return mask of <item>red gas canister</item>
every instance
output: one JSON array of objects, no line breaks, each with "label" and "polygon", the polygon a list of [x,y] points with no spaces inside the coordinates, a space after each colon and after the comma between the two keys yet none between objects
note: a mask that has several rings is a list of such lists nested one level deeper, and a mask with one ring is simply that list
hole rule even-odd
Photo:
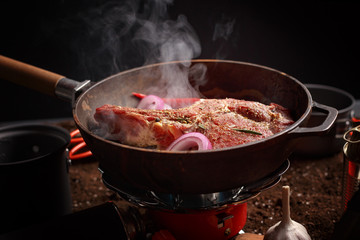
[{"label": "red gas canister", "polygon": [[199,239],[216,240],[229,239],[237,235],[244,226],[247,218],[247,203],[237,204],[227,205],[218,209],[204,210],[188,210],[185,212],[174,212],[163,210],[159,210],[151,209],[149,212],[151,217],[159,228],[165,229],[171,233],[176,240],[184,240]]}]

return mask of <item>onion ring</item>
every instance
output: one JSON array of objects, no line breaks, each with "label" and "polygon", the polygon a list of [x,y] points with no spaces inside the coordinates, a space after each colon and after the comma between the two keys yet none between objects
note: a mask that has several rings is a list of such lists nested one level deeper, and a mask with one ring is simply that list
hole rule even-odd
[{"label": "onion ring", "polygon": [[149,95],[145,97],[139,102],[137,108],[142,109],[151,109],[160,110],[164,109],[164,101],[160,97],[153,95]]},{"label": "onion ring", "polygon": [[170,145],[167,149],[167,150],[174,151],[183,151],[195,149],[200,150],[208,150],[212,149],[212,145],[208,138],[204,135],[202,133],[196,132],[190,132],[192,133],[187,133],[183,135],[170,144]]}]

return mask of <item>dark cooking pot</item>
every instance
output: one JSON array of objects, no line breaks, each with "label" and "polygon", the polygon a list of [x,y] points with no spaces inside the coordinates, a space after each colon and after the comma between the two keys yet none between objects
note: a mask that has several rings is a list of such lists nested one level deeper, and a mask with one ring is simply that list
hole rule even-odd
[{"label": "dark cooking pot", "polygon": [[72,209],[72,205],[68,172],[68,160],[66,157],[66,148],[70,142],[70,135],[66,130],[55,126],[35,124],[17,124],[0,128],[0,219],[0,233],[5,232],[31,224],[67,214],[71,213]]},{"label": "dark cooking pot", "polygon": [[[321,136],[311,136],[302,138],[293,153],[309,156],[317,156],[319,157],[338,153],[342,150],[345,143],[343,136],[352,126],[352,119],[351,121],[352,114],[355,104],[355,99],[351,94],[343,90],[330,86],[318,84],[305,84],[311,94],[314,101],[336,108],[338,111],[338,116],[333,126],[328,133]],[[312,111],[311,116],[307,124],[307,127],[316,126],[323,122],[326,117],[325,113],[314,110],[316,111]]]},{"label": "dark cooking pot", "polygon": [[[257,181],[265,177],[280,167],[292,151],[299,137],[324,133],[332,126],[337,115],[336,109],[313,102],[310,94],[306,87],[293,77],[273,69],[249,63],[220,60],[195,60],[189,61],[162,63],[146,66],[122,72],[96,83],[78,97],[73,107],[73,113],[74,119],[84,139],[94,155],[99,161],[100,167],[113,182],[116,187],[116,182],[125,182],[136,188],[163,193],[189,193],[193,194],[217,192],[237,188]],[[223,98],[230,97],[242,99],[255,100],[268,104],[272,102],[277,103],[289,109],[295,121],[288,129],[262,140],[242,145],[209,151],[177,152],[161,151],[134,147],[110,141],[98,136],[93,132],[94,122],[93,115],[96,108],[105,104],[113,104],[134,107],[138,102],[130,93],[139,92],[150,95],[149,89],[161,80],[162,69],[167,66],[173,66],[180,65],[182,69],[187,65],[194,66],[200,63],[207,68],[206,74],[207,82],[199,88],[201,94],[208,98]],[[78,88],[77,82],[52,73],[47,72],[40,77],[44,81],[50,73],[52,79],[57,79],[56,83],[48,84],[48,89],[53,89],[52,94],[64,96],[69,86]],[[0,61],[0,77],[14,81],[18,80],[19,62],[15,62],[16,68],[13,61],[3,57]],[[319,109],[327,113],[327,118],[320,126],[309,128],[303,128],[313,108]],[[194,77],[188,76],[190,84],[195,81]],[[32,80],[39,77],[32,74]]]}]

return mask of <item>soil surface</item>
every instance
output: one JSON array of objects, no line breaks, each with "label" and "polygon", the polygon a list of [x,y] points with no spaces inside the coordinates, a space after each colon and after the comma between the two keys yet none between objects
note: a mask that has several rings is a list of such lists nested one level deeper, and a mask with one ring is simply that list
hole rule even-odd
[{"label": "soil surface", "polygon": [[[304,225],[313,240],[320,239],[329,239],[334,229],[334,225],[340,218],[342,213],[341,208],[341,201],[342,165],[343,157],[342,152],[328,157],[318,158],[290,157],[290,167],[276,186],[264,191],[260,195],[248,201],[248,216],[246,224],[243,230],[247,233],[264,234],[268,228],[281,220],[281,188],[285,185],[289,185],[291,189],[291,198],[290,202],[292,219]],[[98,169],[98,162],[91,157],[86,159],[73,160],[69,170],[72,195],[73,207],[74,212],[78,211],[102,204],[110,200],[118,206],[129,205],[114,192],[106,188],[102,182],[101,175]],[[65,124],[66,128],[71,129],[73,124]]]}]

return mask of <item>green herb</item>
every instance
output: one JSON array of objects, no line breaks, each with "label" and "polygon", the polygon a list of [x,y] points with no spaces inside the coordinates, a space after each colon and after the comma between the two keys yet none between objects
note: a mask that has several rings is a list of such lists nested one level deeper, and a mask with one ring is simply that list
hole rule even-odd
[{"label": "green herb", "polygon": [[248,133],[258,135],[262,135],[262,133],[256,131],[244,129],[233,128],[233,130],[240,132]]},{"label": "green herb", "polygon": [[178,121],[182,123],[189,123],[190,121],[188,118],[184,117],[179,117],[175,119],[177,120],[175,121]]},{"label": "green herb", "polygon": [[201,129],[206,130],[205,126],[201,124],[198,124],[198,125]]}]

